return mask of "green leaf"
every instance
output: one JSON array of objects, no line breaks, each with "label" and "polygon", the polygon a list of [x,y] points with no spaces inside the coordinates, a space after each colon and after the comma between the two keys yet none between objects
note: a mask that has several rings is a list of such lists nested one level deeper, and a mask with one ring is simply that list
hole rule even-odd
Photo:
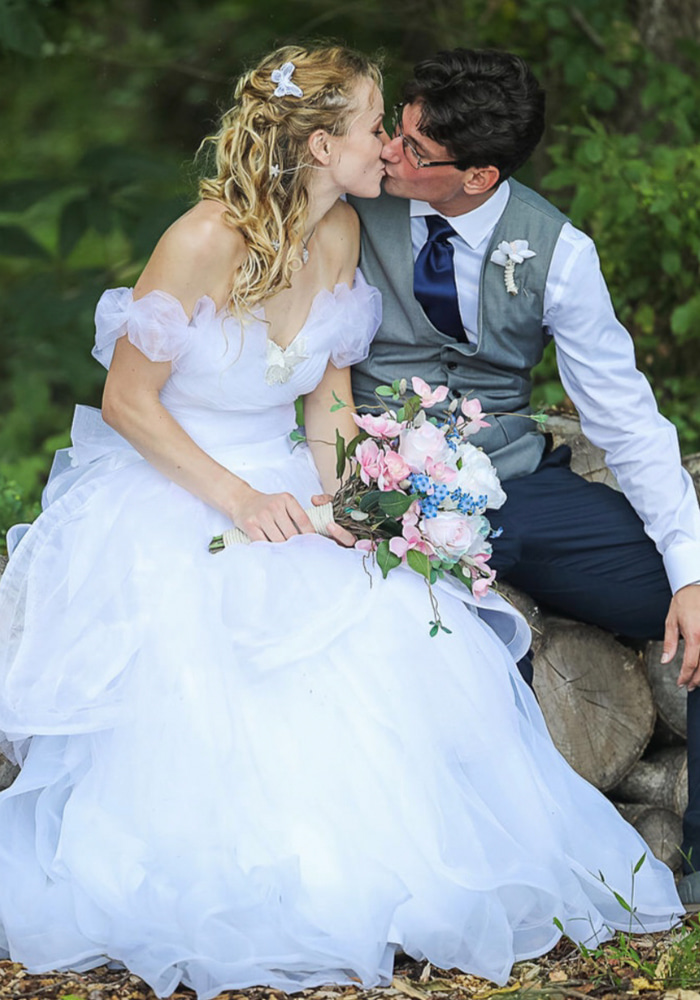
[{"label": "green leaf", "polygon": [[471,574],[467,574],[459,563],[456,563],[450,570],[451,574],[457,578],[462,583],[471,591],[472,589],[473,582]]},{"label": "green leaf", "polygon": [[561,933],[564,933],[564,927],[561,921],[557,917],[553,917],[553,922],[554,924]]},{"label": "green leaf", "polygon": [[393,397],[396,395],[392,387],[383,385],[375,387],[375,394],[381,397]]},{"label": "green leaf", "polygon": [[295,416],[296,422],[299,427],[303,427],[305,422],[304,405],[304,396],[298,396],[294,403],[295,411]]},{"label": "green leaf", "polygon": [[700,326],[700,296],[697,295],[683,304],[678,306],[672,311],[671,318],[671,328],[674,334],[680,339],[687,337],[695,327]]},{"label": "green leaf", "polygon": [[407,400],[403,408],[405,415],[404,419],[410,421],[416,416],[421,409],[421,398],[417,395],[413,395]]},{"label": "green leaf", "polygon": [[33,239],[25,230],[18,226],[0,226],[0,255],[9,257],[40,258],[45,259],[49,256],[45,248]]},{"label": "green leaf", "polygon": [[306,438],[305,434],[300,429],[294,429],[289,436],[291,441],[296,442],[305,442]]},{"label": "green leaf", "polygon": [[415,549],[408,549],[406,556],[409,567],[430,581],[430,561],[427,555]]},{"label": "green leaf", "polygon": [[365,511],[372,511],[378,507],[380,498],[383,496],[382,491],[374,490],[365,494],[359,502],[359,509]]},{"label": "green leaf", "polygon": [[336,475],[339,480],[342,480],[346,465],[346,458],[345,441],[336,428],[336,439],[335,443],[336,451]]},{"label": "green leaf", "polygon": [[646,859],[646,852],[644,852],[636,864],[633,870],[633,874],[637,874],[643,865]]},{"label": "green leaf", "polygon": [[376,559],[385,580],[390,570],[400,565],[401,559],[390,551],[388,540],[382,540],[379,544],[376,551]]},{"label": "green leaf", "polygon": [[40,56],[42,44],[45,37],[43,30],[26,3],[11,2],[11,0],[0,0],[0,44],[2,48],[16,52],[26,56],[35,57]]},{"label": "green leaf", "polygon": [[347,403],[341,400],[333,390],[332,394],[335,401],[335,404],[330,407],[330,412],[335,412],[343,408],[347,408]]},{"label": "green leaf", "polygon": [[616,891],[612,890],[615,898],[621,907],[627,911],[627,912],[632,913],[632,908],[622,896]]},{"label": "green leaf", "polygon": [[22,212],[58,189],[62,186],[60,181],[41,179],[21,179],[0,184],[0,212]]},{"label": "green leaf", "polygon": [[436,624],[435,624],[431,627],[430,632],[430,637],[434,637],[438,634],[439,628],[440,627]]},{"label": "green leaf", "polygon": [[82,198],[68,203],[62,212],[59,224],[59,252],[64,257],[68,257],[89,227],[89,223],[87,215],[86,204]]},{"label": "green leaf", "polygon": [[361,431],[346,445],[346,455],[348,459],[354,457],[356,450],[359,444],[368,437],[367,432]]},{"label": "green leaf", "polygon": [[379,508],[389,517],[398,518],[402,517],[408,510],[414,501],[415,497],[394,490],[380,493],[378,504]]}]

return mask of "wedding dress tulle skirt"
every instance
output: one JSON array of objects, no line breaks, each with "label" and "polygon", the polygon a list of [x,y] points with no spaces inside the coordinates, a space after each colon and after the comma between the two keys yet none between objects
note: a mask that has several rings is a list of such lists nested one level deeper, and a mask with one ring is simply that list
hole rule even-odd
[{"label": "wedding dress tulle skirt", "polygon": [[[388,983],[396,948],[445,968],[456,966],[503,984],[514,961],[546,952],[559,938],[556,919],[574,939],[596,942],[616,928],[667,929],[680,909],[670,872],[649,855],[635,876],[632,870],[646,846],[606,800],[569,769],[548,738],[539,709],[512,661],[528,645],[522,622],[496,597],[486,604],[498,634],[481,620],[458,587],[437,590],[441,614],[452,633],[429,638],[430,603],[424,582],[408,570],[395,570],[386,581],[357,553],[318,536],[235,547],[210,556],[207,540],[228,525],[220,515],[159,475],[125,446],[105,457],[58,473],[49,486],[49,507],[16,549],[2,583],[0,725],[25,763],[15,784],[0,797],[0,915],[6,951],[33,971],[89,968],[109,959],[123,963],[165,996],[181,981],[208,999],[224,989],[264,983],[288,992],[326,982]],[[215,456],[261,490],[291,490],[305,505],[320,486],[309,456],[281,439],[216,452]],[[617,901],[612,889],[637,906],[634,919]]]}]

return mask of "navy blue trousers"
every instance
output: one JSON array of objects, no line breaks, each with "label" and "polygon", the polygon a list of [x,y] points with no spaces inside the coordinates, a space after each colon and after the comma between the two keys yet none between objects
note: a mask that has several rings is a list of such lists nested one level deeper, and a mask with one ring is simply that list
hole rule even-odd
[{"label": "navy blue trousers", "polygon": [[[661,558],[645,531],[641,520],[623,495],[600,483],[588,483],[569,469],[570,450],[563,446],[546,455],[535,473],[504,483],[508,497],[503,507],[491,516],[492,525],[504,527],[502,537],[495,539],[491,564],[499,575],[553,611],[633,639],[662,639],[671,593]],[[688,755],[689,805],[684,818],[684,855],[692,854],[685,871],[700,870],[700,688],[688,695]]]}]

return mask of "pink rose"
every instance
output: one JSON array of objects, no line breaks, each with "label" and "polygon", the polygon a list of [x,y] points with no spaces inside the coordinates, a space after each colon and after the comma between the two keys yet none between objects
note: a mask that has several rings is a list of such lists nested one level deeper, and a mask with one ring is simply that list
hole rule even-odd
[{"label": "pink rose", "polygon": [[360,415],[353,412],[352,416],[357,426],[364,430],[373,437],[388,439],[397,437],[405,425],[397,421],[390,416],[384,414],[376,416],[366,414]]},{"label": "pink rose", "polygon": [[468,551],[474,540],[474,530],[469,518],[455,511],[441,511],[435,517],[422,519],[421,528],[423,534],[441,557],[451,560],[457,560]]},{"label": "pink rose", "polygon": [[434,462],[444,462],[451,456],[451,451],[445,439],[444,431],[427,420],[418,428],[404,430],[401,434],[399,452],[413,472],[421,473],[425,471],[427,458]]},{"label": "pink rose", "polygon": [[427,383],[419,377],[413,377],[411,381],[414,392],[421,397],[421,406],[424,408],[430,408],[440,402],[444,401],[448,393],[448,386],[439,386],[433,391]]}]

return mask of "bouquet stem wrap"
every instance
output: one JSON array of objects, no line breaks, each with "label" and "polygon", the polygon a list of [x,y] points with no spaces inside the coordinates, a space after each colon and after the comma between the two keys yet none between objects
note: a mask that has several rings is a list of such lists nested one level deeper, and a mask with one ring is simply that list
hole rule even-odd
[{"label": "bouquet stem wrap", "polygon": [[[305,512],[309,518],[316,532],[325,537],[330,537],[328,527],[334,520],[333,504],[329,502],[322,505],[305,508]],[[216,552],[235,544],[250,544],[251,540],[245,532],[238,528],[234,527],[215,537],[210,544],[209,548],[210,552]]]}]

